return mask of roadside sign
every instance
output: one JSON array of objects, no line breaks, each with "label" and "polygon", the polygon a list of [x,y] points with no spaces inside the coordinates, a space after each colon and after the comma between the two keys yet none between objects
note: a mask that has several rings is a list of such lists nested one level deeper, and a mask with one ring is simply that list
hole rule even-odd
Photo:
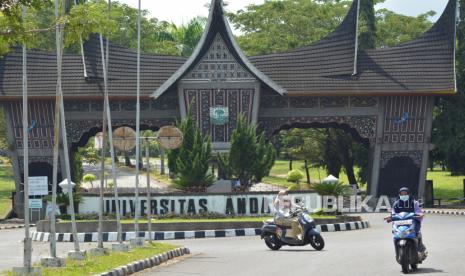
[{"label": "roadside sign", "polygon": [[42,176],[38,177],[29,177],[29,195],[31,196],[35,196],[48,195],[48,177],[46,176]]},{"label": "roadside sign", "polygon": [[[53,206],[51,202],[48,202],[46,208],[46,217],[49,218],[51,217],[52,212],[52,208]],[[55,206],[55,213],[56,215],[60,215],[60,211],[58,206]]]},{"label": "roadside sign", "polygon": [[42,199],[29,199],[29,209],[42,209]]}]

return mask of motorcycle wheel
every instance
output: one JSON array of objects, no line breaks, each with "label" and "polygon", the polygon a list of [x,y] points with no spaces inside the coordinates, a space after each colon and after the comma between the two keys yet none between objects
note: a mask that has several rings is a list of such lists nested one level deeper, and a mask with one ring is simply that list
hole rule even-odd
[{"label": "motorcycle wheel", "polygon": [[408,252],[407,248],[403,248],[405,247],[399,249],[399,263],[400,263],[402,268],[402,272],[405,274],[408,274],[409,272],[409,265],[408,256]]},{"label": "motorcycle wheel", "polygon": [[325,244],[323,237],[320,235],[312,235],[308,237],[310,245],[316,250],[320,251],[324,248]]},{"label": "motorcycle wheel", "polygon": [[280,249],[281,247],[281,245],[279,244],[275,235],[270,235],[264,238],[266,244],[268,248],[275,251]]}]

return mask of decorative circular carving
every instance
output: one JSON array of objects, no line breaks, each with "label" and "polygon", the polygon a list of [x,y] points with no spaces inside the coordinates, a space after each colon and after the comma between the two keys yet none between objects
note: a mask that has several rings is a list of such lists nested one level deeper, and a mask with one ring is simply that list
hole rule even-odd
[{"label": "decorative circular carving", "polygon": [[160,147],[167,150],[171,150],[176,149],[180,147],[183,141],[183,135],[181,131],[176,127],[172,126],[164,126],[159,130],[158,135],[158,140]]},{"label": "decorative circular carving", "polygon": [[136,145],[136,133],[132,128],[126,127],[120,127],[113,131],[113,145],[119,150],[126,152],[133,149]]}]

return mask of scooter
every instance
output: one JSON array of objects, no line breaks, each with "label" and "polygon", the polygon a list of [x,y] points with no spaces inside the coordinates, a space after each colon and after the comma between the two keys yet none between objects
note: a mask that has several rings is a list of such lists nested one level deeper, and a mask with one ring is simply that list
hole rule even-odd
[{"label": "scooter", "polygon": [[265,221],[261,229],[261,238],[264,239],[266,245],[272,250],[279,250],[283,246],[304,246],[310,244],[314,249],[319,251],[323,249],[325,245],[324,239],[316,228],[316,224],[310,215],[308,211],[303,205],[298,205],[296,210],[290,213],[289,218],[297,217],[300,225],[303,230],[302,233],[302,239],[300,240],[286,237],[286,232],[290,228],[283,226],[277,225],[273,219]]},{"label": "scooter", "polygon": [[419,217],[414,213],[409,213],[403,212],[398,214],[392,215],[392,230],[396,254],[396,260],[401,265],[403,274],[406,274],[410,272],[409,267],[410,266],[412,270],[416,270],[421,263],[426,259],[427,255],[426,250],[418,251],[419,239],[415,230],[415,224],[419,223]]}]

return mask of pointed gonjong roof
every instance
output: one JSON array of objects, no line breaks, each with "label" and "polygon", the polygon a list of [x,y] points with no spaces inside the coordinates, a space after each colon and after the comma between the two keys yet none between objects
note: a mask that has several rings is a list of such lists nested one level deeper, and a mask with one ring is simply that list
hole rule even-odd
[{"label": "pointed gonjong roof", "polygon": [[[457,12],[457,0],[450,0],[442,15],[432,28],[417,39],[394,47],[360,51],[356,50],[358,0],[354,1],[346,17],[338,28],[326,37],[314,44],[286,52],[252,57],[248,58],[242,53],[234,39],[224,14],[221,0],[213,0],[207,27],[197,48],[190,58],[145,54],[141,58],[141,92],[143,97],[153,96],[158,97],[165,91],[174,88],[176,82],[192,69],[208,49],[215,35],[219,33],[230,51],[243,68],[249,72],[265,86],[280,94],[299,95],[433,95],[455,93],[455,47]],[[100,45],[97,37],[92,37],[85,45],[85,57],[88,76],[84,77],[83,63],[80,54],[65,54],[63,61],[63,86],[65,97],[101,97],[103,90],[101,67]],[[136,86],[136,52],[110,43],[109,89],[111,97],[134,97]],[[28,86],[29,94],[34,97],[54,97],[56,85],[56,58],[54,53],[32,50],[28,52]],[[12,52],[0,59],[0,99],[21,98],[22,76],[22,60],[20,48],[14,48]]]},{"label": "pointed gonjong roof", "polygon": [[160,87],[156,90],[152,96],[156,98],[162,95],[166,90],[170,88],[195,66],[209,49],[215,37],[219,34],[225,42],[229,50],[236,60],[241,65],[259,80],[273,90],[282,95],[286,93],[285,89],[284,89],[273,81],[254,66],[243,53],[235,40],[224,13],[223,4],[223,0],[212,0],[207,24],[206,25],[205,30],[195,50],[188,60]]}]

